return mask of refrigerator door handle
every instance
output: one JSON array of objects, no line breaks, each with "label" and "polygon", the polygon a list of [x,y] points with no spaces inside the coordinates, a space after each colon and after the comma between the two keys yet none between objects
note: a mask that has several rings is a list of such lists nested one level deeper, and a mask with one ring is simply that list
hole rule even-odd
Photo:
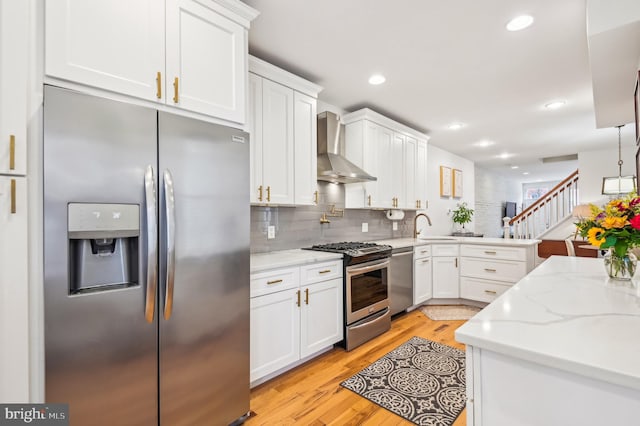
[{"label": "refrigerator door handle", "polygon": [[152,323],[154,319],[157,279],[157,234],[156,201],[156,195],[154,174],[152,166],[148,165],[145,172],[144,178],[146,210],[147,248],[147,278],[146,289],[145,318],[148,323]]},{"label": "refrigerator door handle", "polygon": [[164,172],[165,210],[166,208],[166,245],[167,249],[165,293],[164,319],[167,320],[171,317],[172,311],[174,287],[175,265],[175,210],[174,187],[173,180],[171,172],[167,168]]}]

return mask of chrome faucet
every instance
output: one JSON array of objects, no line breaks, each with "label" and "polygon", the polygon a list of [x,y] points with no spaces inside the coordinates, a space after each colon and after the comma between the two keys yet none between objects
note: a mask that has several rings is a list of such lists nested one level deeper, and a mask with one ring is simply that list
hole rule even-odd
[{"label": "chrome faucet", "polygon": [[430,227],[431,225],[432,227],[432,223],[430,218],[424,213],[418,213],[414,218],[414,228],[413,237],[415,238],[419,237],[418,236],[421,231],[418,231],[417,228],[417,221],[418,217],[422,216],[425,217]]}]

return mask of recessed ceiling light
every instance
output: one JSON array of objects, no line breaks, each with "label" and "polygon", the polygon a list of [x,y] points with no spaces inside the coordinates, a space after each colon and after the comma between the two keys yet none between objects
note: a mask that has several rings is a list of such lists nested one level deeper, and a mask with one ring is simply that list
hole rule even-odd
[{"label": "recessed ceiling light", "polygon": [[509,153],[504,152],[504,153],[499,154],[497,157],[502,159],[506,159],[511,157],[514,155]]},{"label": "recessed ceiling light", "polygon": [[368,81],[370,85],[378,85],[383,83],[387,80],[386,79],[383,75],[379,74],[375,74],[371,76]]},{"label": "recessed ceiling light", "polygon": [[514,170],[519,168],[519,166],[515,165],[511,166],[511,169],[515,169]]},{"label": "recessed ceiling light", "polygon": [[475,143],[474,144],[475,146],[482,147],[487,147],[495,144],[495,142],[490,140],[482,140]]},{"label": "recessed ceiling light", "polygon": [[529,172],[524,172],[521,174],[525,175],[529,175]]},{"label": "recessed ceiling light", "polygon": [[553,101],[549,103],[545,104],[545,108],[553,110],[563,107],[566,103],[566,101],[560,100],[556,100],[558,101]]},{"label": "recessed ceiling light", "polygon": [[459,122],[456,122],[452,123],[447,127],[451,130],[459,130],[466,126],[464,125],[466,124]]},{"label": "recessed ceiling light", "polygon": [[521,15],[514,18],[507,23],[506,28],[509,31],[518,31],[524,29],[528,27],[533,23],[534,19],[531,15]]}]

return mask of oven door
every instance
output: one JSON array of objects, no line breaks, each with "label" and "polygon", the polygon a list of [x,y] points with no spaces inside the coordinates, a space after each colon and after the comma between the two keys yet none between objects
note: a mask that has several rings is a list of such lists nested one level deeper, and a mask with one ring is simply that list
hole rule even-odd
[{"label": "oven door", "polygon": [[388,278],[390,261],[388,259],[379,260],[350,266],[346,268],[346,324],[348,325],[379,311],[389,306],[388,293]]}]

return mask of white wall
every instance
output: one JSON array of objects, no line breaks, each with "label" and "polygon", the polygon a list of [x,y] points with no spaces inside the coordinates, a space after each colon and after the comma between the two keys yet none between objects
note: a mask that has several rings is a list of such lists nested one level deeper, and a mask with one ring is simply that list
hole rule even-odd
[{"label": "white wall", "polygon": [[[578,153],[579,183],[579,202],[583,204],[586,203],[592,203],[599,204],[608,197],[601,194],[602,184],[602,178],[605,176],[618,176],[618,152],[617,147],[604,150],[592,151]],[[636,171],[635,167],[635,147],[628,143],[622,147],[622,156],[623,162],[622,175],[635,175]]]},{"label": "white wall", "polygon": [[522,202],[522,185],[513,179],[509,179],[502,175],[477,166],[475,168],[475,231],[482,234],[486,237],[503,237],[503,224],[502,220],[504,204],[507,200],[515,202],[520,206]]},{"label": "white wall", "polygon": [[[456,205],[460,202],[466,201],[471,208],[475,208],[475,172],[474,163],[471,161],[436,147],[428,144],[428,167],[427,172],[428,198],[429,204],[426,212],[429,216],[432,222],[432,227],[426,227],[424,234],[429,235],[447,235],[454,231],[453,222],[448,211],[456,208]],[[462,170],[463,174],[463,198],[440,197],[439,190],[440,186],[439,167],[444,166],[457,169]],[[475,230],[475,216],[473,221],[465,226],[471,231]]]}]

